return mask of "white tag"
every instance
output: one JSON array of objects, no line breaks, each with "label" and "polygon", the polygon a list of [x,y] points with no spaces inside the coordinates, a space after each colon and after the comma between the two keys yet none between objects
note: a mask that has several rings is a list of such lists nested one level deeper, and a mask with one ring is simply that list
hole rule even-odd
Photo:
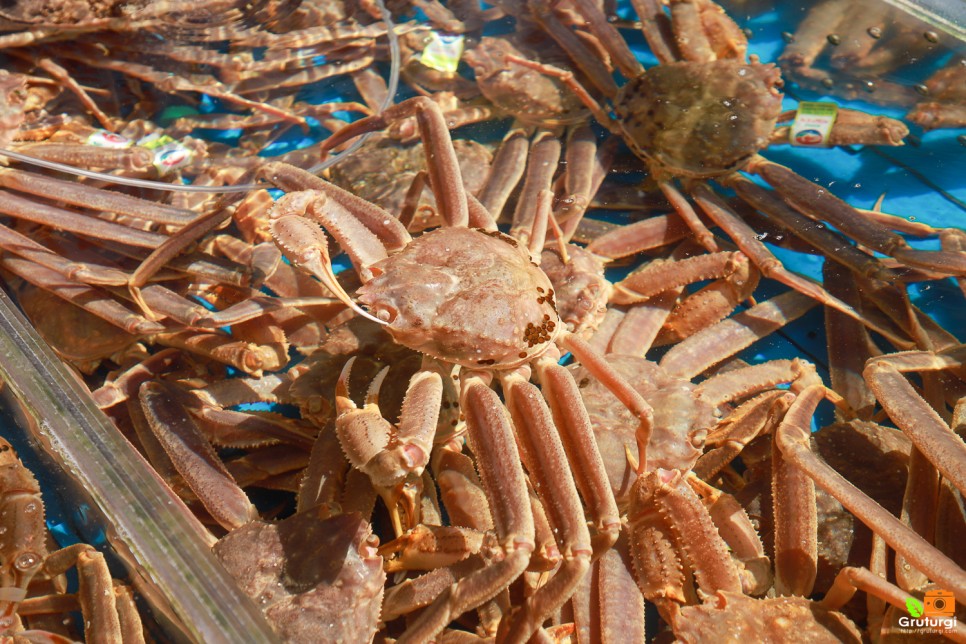
[{"label": "white tag", "polygon": [[187,164],[190,160],[192,156],[192,151],[185,146],[177,142],[171,142],[160,146],[153,148],[154,154],[153,164],[162,175],[170,171],[181,167]]},{"label": "white tag", "polygon": [[795,119],[792,125],[789,140],[792,145],[808,147],[827,147],[830,133],[836,119],[838,107],[834,103],[824,102],[800,102],[798,108]]},{"label": "white tag", "polygon": [[121,149],[130,147],[135,144],[131,140],[121,135],[105,130],[97,129],[87,137],[86,144],[97,147],[116,149]]}]

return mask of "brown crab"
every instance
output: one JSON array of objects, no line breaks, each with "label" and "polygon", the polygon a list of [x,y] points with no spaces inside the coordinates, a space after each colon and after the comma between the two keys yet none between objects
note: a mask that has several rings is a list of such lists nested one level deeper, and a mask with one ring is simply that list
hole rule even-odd
[{"label": "brown crab", "polygon": [[[417,97],[350,128],[348,136],[415,114],[426,145],[435,151],[428,164],[430,182],[447,226],[411,239],[398,222],[375,207],[306,174],[278,165],[267,165],[263,175],[290,192],[272,209],[273,232],[279,245],[294,262],[317,276],[357,313],[384,325],[397,342],[460,368],[460,408],[466,418],[468,436],[491,510],[499,547],[494,564],[455,583],[413,622],[403,639],[421,639],[438,633],[456,616],[493,596],[522,573],[535,549],[533,520],[521,460],[526,464],[555,529],[563,562],[553,579],[508,619],[506,627],[514,639],[527,637],[543,622],[549,611],[567,599],[588,567],[593,550],[613,543],[618,527],[613,504],[573,381],[557,363],[559,345],[570,351],[629,406],[647,432],[653,411],[585,342],[565,331],[556,313],[553,285],[532,260],[531,249],[498,232],[489,214],[474,200],[466,200],[444,120],[435,102]],[[405,446],[406,470],[421,472],[429,457],[422,446],[435,431],[438,396],[420,396],[423,401],[400,418],[400,433],[387,444]],[[364,285],[359,291],[364,310],[335,282],[322,231],[308,216],[323,224],[348,252]],[[597,536],[592,543],[576,487],[583,491]],[[488,385],[494,374],[501,380],[510,415]],[[540,371],[544,396],[527,380],[532,367]],[[362,447],[373,424],[367,420],[354,433]],[[577,465],[566,466],[564,448]],[[379,433],[371,439],[377,444],[386,441]],[[572,483],[570,470],[577,472],[577,484]]]},{"label": "brown crab", "polygon": [[[46,578],[54,581],[53,585],[61,594],[66,588],[61,575],[73,566],[77,567],[80,583],[77,599],[86,621],[85,633],[88,641],[120,641],[145,642],[140,619],[129,589],[114,585],[104,555],[89,545],[81,543],[48,553],[44,506],[39,485],[33,474],[24,466],[8,441],[0,436],[0,585],[4,594],[0,604],[0,632],[4,639],[36,638],[43,641],[67,641],[56,633],[33,630],[24,631],[19,608],[27,598],[31,582]],[[44,612],[45,604],[55,605],[58,597],[52,596],[29,598],[32,611]]]},{"label": "brown crab", "polygon": [[[622,72],[630,80],[618,91],[607,93],[617,118],[613,117],[565,72],[530,63],[535,67],[562,78],[581,96],[598,121],[623,138],[646,163],[664,194],[704,248],[717,251],[718,245],[687,197],[674,184],[678,180],[702,212],[723,230],[766,275],[856,318],[859,314],[815,283],[788,272],[728,203],[711,188],[710,179],[734,189],[740,198],[797,235],[803,235],[819,221],[826,222],[866,247],[893,257],[904,265],[950,275],[961,275],[966,269],[966,259],[960,254],[943,251],[929,252],[912,249],[903,238],[794,172],[759,155],[768,144],[780,113],[782,76],[774,65],[762,64],[753,56],[745,61],[746,38],[719,6],[708,0],[670,1],[670,19],[656,2],[641,17],[645,37],[662,64],[644,71],[622,39],[591,2],[576,2],[582,14],[600,19],[587,20]],[[881,270],[880,263],[867,254],[841,253],[833,249],[846,245],[840,236],[838,244],[826,244],[828,257],[863,272]],[[583,70],[597,63],[586,49],[570,47],[567,51]],[[775,189],[771,192],[751,183],[741,172],[755,173]],[[877,123],[868,136],[880,141],[881,128]]]}]

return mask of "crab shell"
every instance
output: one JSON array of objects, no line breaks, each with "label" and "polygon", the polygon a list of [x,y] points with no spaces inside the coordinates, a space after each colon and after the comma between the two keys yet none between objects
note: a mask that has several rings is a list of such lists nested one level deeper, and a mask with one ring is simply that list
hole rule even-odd
[{"label": "crab shell", "polygon": [[616,100],[615,111],[632,149],[639,157],[653,161],[675,175],[699,178],[717,176],[736,170],[767,144],[781,112],[782,94],[779,90],[782,82],[779,69],[772,64],[746,63],[734,60],[718,60],[704,63],[690,62],[670,63],[651,68],[624,86]]},{"label": "crab shell", "polygon": [[358,290],[359,299],[376,316],[390,323],[386,328],[398,343],[441,360],[472,368],[510,369],[528,362],[545,351],[555,338],[561,327],[554,303],[554,293],[550,280],[531,260],[528,251],[511,238],[500,233],[464,228],[441,228],[418,237],[399,252],[370,266],[375,277]]}]

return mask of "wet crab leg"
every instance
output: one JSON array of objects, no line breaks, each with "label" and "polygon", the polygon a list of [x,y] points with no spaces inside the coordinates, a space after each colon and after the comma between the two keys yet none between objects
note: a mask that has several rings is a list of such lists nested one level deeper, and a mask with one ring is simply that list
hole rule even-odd
[{"label": "wet crab leg", "polygon": [[789,291],[711,326],[672,347],[660,362],[661,366],[671,374],[690,379],[770,333],[803,315],[817,304],[814,300],[795,291]]},{"label": "wet crab leg", "polygon": [[10,192],[4,191],[0,194],[0,212],[10,216],[85,236],[119,241],[143,248],[155,248],[168,239],[165,235],[133,228],[73,212],[44,203],[25,198]]},{"label": "wet crab leg", "polygon": [[15,151],[40,159],[87,168],[99,168],[111,170],[121,169],[131,172],[144,172],[153,166],[154,154],[146,148],[138,146],[122,149],[103,148],[81,143],[57,142],[22,143],[15,146]]},{"label": "wet crab leg", "polygon": [[592,196],[596,191],[598,175],[606,174],[599,158],[595,134],[588,126],[583,126],[572,129],[568,136],[566,150],[566,171],[563,177],[563,195],[560,205],[554,210],[554,217],[561,223],[576,219],[569,227],[574,229],[588,207]]},{"label": "wet crab leg", "polygon": [[563,562],[547,583],[539,588],[510,618],[505,630],[501,623],[501,637],[510,642],[526,642],[553,611],[569,599],[588,570],[593,550],[583,511],[561,440],[549,410],[538,389],[517,374],[511,374],[502,379],[507,403],[514,424],[521,457],[546,511]]},{"label": "wet crab leg", "polygon": [[670,5],[671,21],[676,44],[683,60],[701,62],[725,59],[745,59],[748,45],[746,37],[739,27],[718,4],[705,0],[671,0]]},{"label": "wet crab leg", "polygon": [[667,245],[685,238],[691,230],[675,212],[674,214],[656,216],[622,226],[600,236],[590,242],[587,249],[596,254],[611,259],[617,259]]},{"label": "wet crab leg", "polygon": [[720,444],[720,446],[706,451],[697,461],[692,470],[700,479],[709,480],[715,476],[735,459],[752,440],[775,430],[795,398],[795,394],[776,390],[763,393],[742,404],[723,422],[718,425],[708,439],[705,444]]},{"label": "wet crab leg", "polygon": [[[775,591],[781,595],[809,596],[812,592],[817,574],[818,558],[817,529],[818,525],[815,486],[813,479],[801,469],[789,464],[788,459],[777,440],[773,440],[771,454],[772,487],[774,527]],[[811,416],[803,417],[803,405],[792,402],[778,430],[785,426],[808,426]],[[824,387],[819,384],[805,390],[805,394],[814,396],[816,391],[824,396]]]},{"label": "wet crab leg", "polygon": [[287,194],[277,201],[271,212],[271,229],[279,244],[295,264],[314,275],[343,303],[358,314],[379,324],[385,323],[367,312],[355,303],[336,278],[328,251],[328,239],[320,226],[302,215],[314,215],[317,219],[325,222],[333,234],[344,246],[364,280],[372,277],[367,266],[388,255],[385,247],[373,233],[338,204],[329,200],[324,193],[317,191],[301,191]]},{"label": "wet crab leg", "polygon": [[257,177],[267,180],[287,192],[314,190],[324,193],[329,200],[340,205],[377,237],[389,252],[401,249],[411,241],[412,237],[401,223],[389,213],[381,208],[306,171],[287,164],[274,162],[263,165],[258,171]]},{"label": "wet crab leg", "polygon": [[966,258],[961,254],[944,251],[921,251],[909,247],[905,239],[873,221],[859,215],[852,207],[826,190],[816,191],[813,184],[787,168],[756,156],[747,169],[760,176],[770,185],[796,210],[814,220],[824,220],[863,244],[912,266],[938,271],[950,275],[966,275]]},{"label": "wet crab leg", "polygon": [[[551,131],[539,130],[533,137],[528,157],[527,171],[514,214],[509,234],[525,245],[529,245],[529,235],[539,232],[534,226],[539,192],[550,189],[553,176],[557,168],[561,152],[561,142]],[[546,226],[543,231],[545,235]]]},{"label": "wet crab leg", "polygon": [[877,259],[866,254],[836,233],[828,229],[815,226],[813,221],[787,205],[783,200],[774,193],[752,182],[741,175],[736,174],[721,183],[736,190],[740,197],[766,215],[769,219],[774,218],[782,226],[817,249],[827,258],[863,275],[890,282],[896,281],[900,275],[886,267]]},{"label": "wet crab leg", "polygon": [[552,413],[554,422],[567,455],[576,485],[591,517],[595,531],[591,538],[594,559],[598,558],[616,542],[621,528],[620,516],[592,428],[589,416],[581,401],[579,390],[571,372],[550,360],[539,360],[536,366],[543,394]]},{"label": "wet crab leg", "polygon": [[[659,293],[638,304],[634,305],[627,310],[609,338],[605,353],[625,354],[644,357],[654,344],[671,314],[677,308],[679,295],[684,291],[682,286]],[[595,339],[598,333],[607,331],[601,326],[595,333]]]},{"label": "wet crab leg", "polygon": [[478,198],[483,207],[495,217],[499,218],[503,211],[506,202],[524,174],[527,164],[527,158],[529,146],[526,133],[523,127],[513,127],[505,136],[495,155],[485,184],[479,194]]},{"label": "wet crab leg", "polygon": [[644,644],[647,640],[645,632],[645,602],[632,573],[632,565],[625,538],[614,547],[605,551],[599,560],[594,563],[591,572],[586,576],[572,599],[577,642],[598,641],[592,638],[599,635],[600,642],[625,642],[629,644]]},{"label": "wet crab leg", "polygon": [[412,623],[399,639],[402,644],[427,641],[442,630],[459,615],[486,602],[519,576],[526,568],[535,547],[534,525],[524,476],[509,419],[496,393],[478,377],[464,373],[461,397],[461,407],[466,415],[469,445],[476,457],[478,470],[490,506],[498,542],[495,561],[486,567],[471,573],[442,592]]},{"label": "wet crab leg", "polygon": [[[591,80],[605,96],[613,97],[617,94],[618,88],[612,77],[612,73],[596,53],[592,52],[576,35],[572,29],[562,24],[555,14],[551,0],[529,0],[533,17],[540,25],[563,50],[567,52],[587,78]],[[523,64],[520,60],[508,56],[507,60]],[[596,101],[590,100],[596,107]],[[604,112],[597,106],[598,112]],[[608,121],[599,121],[603,124]]]},{"label": "wet crab leg", "polygon": [[852,308],[829,295],[821,286],[787,271],[757,237],[752,229],[742,222],[737,214],[717,195],[705,184],[694,184],[690,191],[699,205],[715,223],[719,225],[736,243],[742,251],[754,262],[765,277],[772,278],[813,298],[826,305],[831,306],[857,319],[862,319]]},{"label": "wet crab leg", "polygon": [[154,223],[179,226],[186,224],[198,216],[191,211],[113,191],[97,188],[73,181],[65,181],[34,173],[13,169],[5,169],[0,172],[0,186],[57,201],[98,211],[106,211],[146,220]]},{"label": "wet crab leg", "polygon": [[[710,279],[727,278],[739,272],[741,264],[747,264],[747,259],[741,252],[717,252],[673,260],[653,260],[644,265],[613,286],[614,291],[610,299],[611,303],[623,305],[640,302],[667,290]],[[733,304],[729,312],[746,297],[742,297]]]},{"label": "wet crab leg", "polygon": [[689,475],[687,482],[697,494],[701,496],[708,510],[709,515],[719,534],[740,564],[738,572],[743,592],[752,595],[763,595],[772,585],[771,562],[765,553],[763,543],[747,512],[732,495],[722,492],[693,475]]},{"label": "wet crab leg", "polygon": [[835,498],[886,542],[890,547],[906,556],[908,562],[923,572],[932,580],[955,593],[957,601],[966,601],[966,573],[951,559],[937,549],[845,479],[812,452],[809,442],[810,434],[810,419],[818,403],[826,395],[820,385],[806,389],[799,396],[775,435],[778,445],[788,463],[803,470],[823,489]]},{"label": "wet crab leg", "polygon": [[[659,469],[652,472],[640,473],[641,484],[636,484],[636,493],[627,517],[631,522],[640,526],[648,520],[648,515],[661,515],[650,519],[666,522],[666,529],[675,543],[679,546],[695,576],[698,585],[703,592],[712,593],[722,589],[740,593],[742,586],[738,571],[728,551],[728,547],[719,533],[702,501],[683,478],[680,471]],[[666,572],[657,561],[650,560],[660,566],[649,573],[662,578]],[[634,506],[641,507],[651,506],[655,509],[643,513],[635,513]],[[635,555],[639,561],[646,561],[651,556],[640,553]],[[656,596],[661,596],[665,589],[660,589]],[[632,532],[637,533],[637,527]]]},{"label": "wet crab leg", "polygon": [[122,285],[127,283],[128,273],[110,267],[74,261],[65,258],[28,237],[12,229],[0,224],[0,247],[8,252],[58,273],[70,280],[92,285]]},{"label": "wet crab leg", "polygon": [[966,446],[961,438],[952,432],[949,426],[936,411],[917,394],[904,375],[908,372],[934,372],[947,369],[961,369],[966,352],[961,345],[951,350],[937,354],[928,352],[912,351],[886,355],[872,358],[866,365],[863,375],[882,406],[892,419],[913,442],[917,449],[952,483],[962,492],[966,489]]}]

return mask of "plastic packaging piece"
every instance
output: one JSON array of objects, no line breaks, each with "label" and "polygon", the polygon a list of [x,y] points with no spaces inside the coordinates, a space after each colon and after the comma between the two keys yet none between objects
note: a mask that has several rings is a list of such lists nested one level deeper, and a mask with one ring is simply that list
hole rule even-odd
[{"label": "plastic packaging piece", "polygon": [[161,615],[171,612],[189,638],[205,643],[272,642],[278,641],[256,605],[244,594],[212,554],[206,530],[95,405],[86,390],[22,317],[5,293],[0,290],[0,375],[5,402],[20,409],[25,427],[78,486],[105,518],[108,537],[120,557],[127,560],[135,585],[146,594]]}]

